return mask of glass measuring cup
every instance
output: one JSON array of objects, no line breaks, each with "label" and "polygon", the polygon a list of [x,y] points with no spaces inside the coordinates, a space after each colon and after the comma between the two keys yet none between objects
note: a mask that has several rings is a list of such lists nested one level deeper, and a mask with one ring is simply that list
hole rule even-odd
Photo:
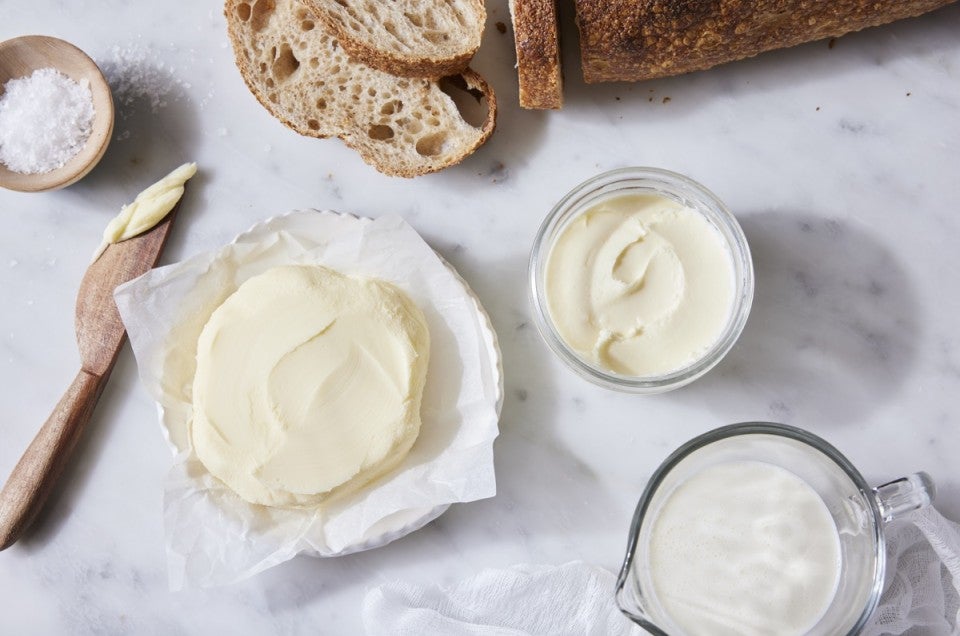
[{"label": "glass measuring cup", "polygon": [[683,634],[657,600],[647,566],[647,547],[655,520],[664,502],[681,483],[708,467],[727,462],[760,461],[786,469],[806,482],[822,499],[835,523],[839,538],[841,562],[838,587],[830,605],[809,634],[855,634],[865,625],[880,600],[885,570],[884,525],[899,515],[930,504],[935,495],[934,485],[929,476],[921,472],[872,488],[850,462],[839,451],[822,439],[799,428],[779,424],[755,422],[732,425],[713,430],[686,443],[669,456],[654,473],[641,496],[632,522],[626,554],[616,588],[616,601],[622,612],[653,634],[675,636]]}]

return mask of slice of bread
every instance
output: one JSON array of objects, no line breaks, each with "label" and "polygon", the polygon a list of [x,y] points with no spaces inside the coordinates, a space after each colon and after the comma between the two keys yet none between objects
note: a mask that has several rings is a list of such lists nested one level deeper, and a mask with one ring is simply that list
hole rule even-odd
[{"label": "slice of bread", "polygon": [[[225,0],[225,14],[238,68],[249,89],[269,112],[300,134],[316,137],[339,137],[379,171],[390,176],[411,177],[437,171],[460,162],[486,141],[495,127],[496,101],[493,89],[470,68],[455,76],[438,80],[399,78],[351,60],[341,46],[304,3],[298,0]],[[474,125],[468,122],[451,96],[467,96],[486,102],[486,111]]]},{"label": "slice of bread", "polygon": [[373,67],[395,75],[437,78],[464,70],[480,46],[486,16],[484,0],[304,0],[353,58]]},{"label": "slice of bread", "polygon": [[521,107],[529,109],[560,109],[563,104],[563,87],[557,9],[557,0],[510,0],[509,5],[514,32],[519,82],[519,100]]}]

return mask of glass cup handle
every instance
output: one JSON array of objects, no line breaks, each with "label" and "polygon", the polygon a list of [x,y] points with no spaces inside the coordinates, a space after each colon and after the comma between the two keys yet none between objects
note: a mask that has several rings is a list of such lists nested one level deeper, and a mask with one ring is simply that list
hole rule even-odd
[{"label": "glass cup handle", "polygon": [[922,508],[931,504],[936,496],[936,487],[931,477],[926,472],[919,472],[884,484],[874,488],[873,490],[884,522],[888,522],[909,512]]}]

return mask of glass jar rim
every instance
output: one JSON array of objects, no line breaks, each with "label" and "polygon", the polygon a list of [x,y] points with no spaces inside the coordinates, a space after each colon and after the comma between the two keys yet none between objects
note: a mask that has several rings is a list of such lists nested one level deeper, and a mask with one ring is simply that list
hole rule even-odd
[{"label": "glass jar rim", "polygon": [[[549,348],[572,370],[587,380],[610,389],[645,394],[661,393],[681,387],[697,379],[715,366],[731,349],[741,334],[749,315],[754,293],[754,271],[749,247],[742,229],[734,216],[718,197],[705,187],[689,177],[665,169],[649,167],[626,167],[603,172],[579,184],[558,201],[546,216],[536,235],[528,264],[529,288],[536,327]],[[663,374],[644,376],[631,376],[604,369],[585,360],[567,344],[559,333],[550,315],[545,286],[545,269],[554,243],[563,229],[596,201],[632,190],[648,190],[675,199],[701,214],[720,232],[731,254],[736,278],[736,293],[728,321],[721,335],[704,353],[679,369]]]}]

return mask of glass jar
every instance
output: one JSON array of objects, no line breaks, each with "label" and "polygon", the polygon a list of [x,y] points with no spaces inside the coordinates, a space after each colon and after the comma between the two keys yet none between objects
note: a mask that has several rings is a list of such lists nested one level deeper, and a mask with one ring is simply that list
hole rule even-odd
[{"label": "glass jar", "polygon": [[885,575],[886,557],[884,531],[888,522],[909,512],[931,504],[936,491],[933,480],[921,471],[873,488],[843,454],[823,439],[805,430],[786,425],[766,422],[748,422],[721,427],[688,441],[668,457],[652,475],[638,503],[631,526],[626,553],[616,588],[616,601],[622,612],[652,634],[676,636],[683,633],[664,610],[656,597],[650,575],[648,548],[653,527],[666,499],[691,477],[710,466],[727,462],[761,462],[785,469],[805,482],[823,501],[836,529],[841,555],[838,587],[827,609],[809,633],[853,636],[862,630],[879,602]]},{"label": "glass jar", "polygon": [[[585,379],[604,387],[629,392],[650,394],[663,392],[681,387],[700,377],[713,367],[729,352],[744,328],[753,299],[754,275],[750,252],[744,233],[733,215],[713,193],[688,177],[666,170],[644,167],[632,167],[605,172],[582,183],[561,199],[545,218],[535,239],[529,263],[529,284],[535,322],[541,335],[551,349],[566,365]],[[639,376],[625,375],[603,368],[581,356],[564,341],[551,316],[546,289],[546,271],[551,251],[556,241],[571,222],[590,208],[605,199],[628,194],[658,195],[674,201],[699,213],[719,232],[731,255],[734,273],[734,294],[732,308],[721,334],[710,347],[683,367],[661,375]]]}]

